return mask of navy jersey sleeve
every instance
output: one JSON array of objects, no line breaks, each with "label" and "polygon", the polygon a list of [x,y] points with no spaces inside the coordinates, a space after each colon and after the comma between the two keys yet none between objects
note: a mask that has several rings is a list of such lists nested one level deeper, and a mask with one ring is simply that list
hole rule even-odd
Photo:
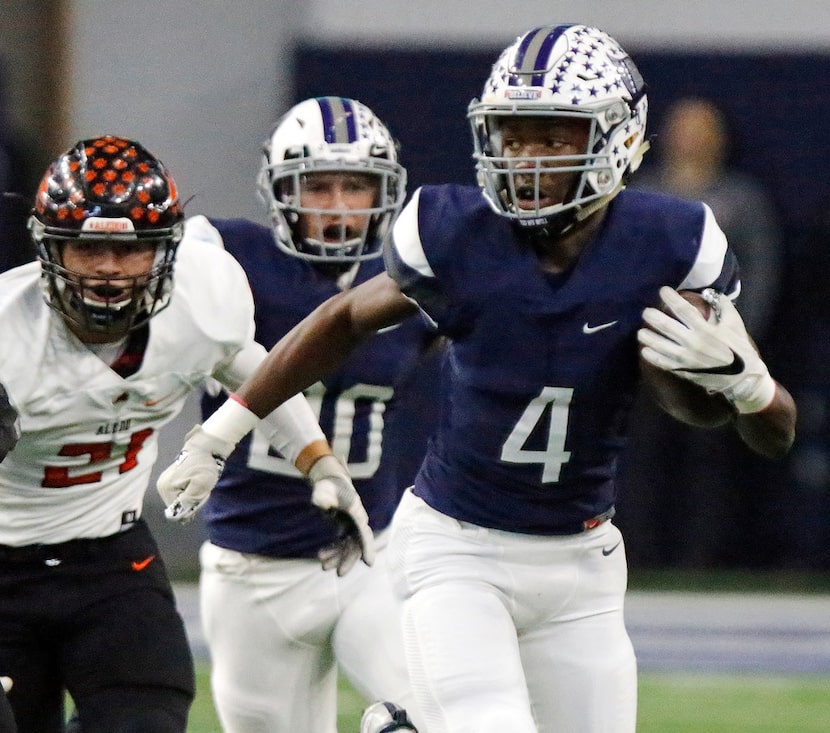
[{"label": "navy jersey sleeve", "polygon": [[395,224],[392,238],[385,251],[386,270],[405,294],[417,303],[430,321],[444,334],[458,336],[469,331],[475,321],[481,302],[487,298],[487,290],[479,287],[482,282],[499,280],[512,259],[519,255],[509,222],[491,211],[476,187],[451,185],[425,186],[417,190]]},{"label": "navy jersey sleeve", "polygon": [[429,322],[436,325],[445,323],[449,316],[449,299],[427,258],[420,240],[418,221],[421,197],[423,189],[418,189],[397,220],[393,230],[393,235],[386,243],[384,249],[384,262],[387,272],[397,283],[403,293],[416,302]]}]

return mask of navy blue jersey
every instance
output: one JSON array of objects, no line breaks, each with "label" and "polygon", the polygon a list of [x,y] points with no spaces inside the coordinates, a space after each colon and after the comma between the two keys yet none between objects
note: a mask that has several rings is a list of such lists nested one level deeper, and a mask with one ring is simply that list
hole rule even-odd
[{"label": "navy blue jersey", "polygon": [[659,304],[659,286],[694,289],[710,286],[734,296],[739,290],[737,265],[708,207],[655,193],[623,191],[611,204],[604,224],[570,270],[562,274],[545,273],[522,232],[489,209],[478,188],[452,185],[420,188],[398,220],[385,255],[387,270],[444,334],[452,337],[446,361],[441,422],[415,483],[415,493],[441,512],[483,526],[531,534],[557,534],[581,531],[584,522],[613,508],[617,462],[625,442],[627,417],[639,382],[636,333],[646,306]]},{"label": "navy blue jersey", "polygon": [[[322,384],[314,385],[306,394],[335,453],[345,459],[375,532],[387,526],[403,489],[410,485],[425,449],[427,425],[437,407],[437,378],[428,383],[435,387],[435,395],[425,391],[421,371],[425,362],[437,374],[437,360],[418,360],[433,333],[422,319],[412,318],[396,327],[373,337],[356,350],[344,367]],[[243,552],[279,557],[315,557],[318,549],[334,540],[334,527],[310,501],[310,488],[297,469],[269,446],[266,437],[256,430],[238,444],[204,510],[209,540],[218,545]],[[276,247],[271,229],[243,220],[211,220],[229,252],[241,263],[248,276],[255,300],[256,339],[268,349],[320,304],[338,292],[335,280],[325,275],[308,262],[283,253]],[[353,284],[357,285],[384,270],[381,259],[362,262]],[[202,397],[203,416],[209,415],[224,401],[225,395]],[[419,395],[404,388],[416,362],[419,366]]]}]

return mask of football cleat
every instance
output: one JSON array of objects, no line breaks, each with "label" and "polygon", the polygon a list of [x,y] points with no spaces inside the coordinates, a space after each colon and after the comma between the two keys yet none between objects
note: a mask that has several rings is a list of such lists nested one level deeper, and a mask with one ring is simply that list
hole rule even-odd
[{"label": "football cleat", "polygon": [[365,710],[361,719],[360,733],[391,733],[395,731],[418,731],[408,716],[406,710],[393,703],[382,701],[373,703]]}]

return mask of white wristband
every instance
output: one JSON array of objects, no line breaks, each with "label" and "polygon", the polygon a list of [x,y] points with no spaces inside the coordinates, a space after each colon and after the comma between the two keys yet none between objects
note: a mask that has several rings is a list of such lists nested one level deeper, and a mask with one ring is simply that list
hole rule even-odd
[{"label": "white wristband", "polygon": [[231,396],[202,424],[202,430],[211,435],[235,445],[256,426],[259,421],[257,415]]},{"label": "white wristband", "polygon": [[749,395],[741,396],[732,400],[735,407],[740,414],[748,414],[760,412],[771,404],[775,396],[776,390],[776,383],[769,374],[765,374],[754,387]]}]

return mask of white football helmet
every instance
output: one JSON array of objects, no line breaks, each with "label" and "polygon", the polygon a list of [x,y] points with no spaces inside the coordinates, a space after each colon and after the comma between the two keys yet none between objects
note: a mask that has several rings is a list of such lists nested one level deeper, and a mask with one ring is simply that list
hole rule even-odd
[{"label": "white football helmet", "polygon": [[[406,171],[398,162],[396,144],[386,127],[368,107],[354,100],[340,97],[321,97],[306,100],[293,107],[279,120],[264,147],[264,159],[258,180],[260,193],[267,205],[278,246],[288,254],[318,263],[353,263],[381,256],[381,247],[406,196]],[[361,235],[356,236],[342,225],[340,242],[322,241],[300,237],[298,224],[300,215],[339,215],[342,211],[303,207],[299,201],[304,175],[316,172],[342,172],[374,175],[378,180],[378,197],[372,209],[350,210],[350,214],[367,214],[367,223]]]},{"label": "white football helmet", "polygon": [[417,731],[407,714],[406,710],[393,703],[381,701],[374,703],[365,709],[361,719],[360,733],[391,733],[395,731]]},{"label": "white football helmet", "polygon": [[[494,211],[527,227],[548,229],[553,233],[561,233],[574,223],[607,204],[623,186],[627,175],[637,169],[648,146],[646,138],[647,99],[643,80],[632,60],[614,39],[601,30],[583,25],[542,26],[526,33],[503,51],[486,82],[480,99],[473,99],[467,111],[473,132],[478,179],[484,195]],[[503,154],[500,136],[500,122],[506,116],[588,119],[590,125],[587,150],[583,154],[564,157],[507,158]],[[539,206],[539,177],[553,159],[558,162],[557,172],[576,172],[580,174],[570,196],[562,204]],[[522,174],[534,173],[536,181],[536,207],[519,207],[516,177],[520,168]]]}]

